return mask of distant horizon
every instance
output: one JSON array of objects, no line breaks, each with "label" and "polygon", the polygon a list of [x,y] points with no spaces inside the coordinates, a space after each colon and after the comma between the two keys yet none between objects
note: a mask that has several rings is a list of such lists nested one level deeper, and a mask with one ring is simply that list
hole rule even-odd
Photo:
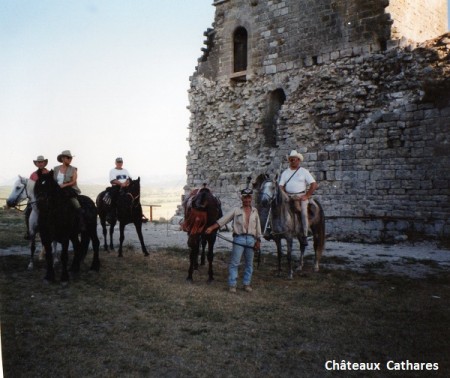
[{"label": "distant horizon", "polygon": [[[141,185],[146,187],[157,186],[155,187],[174,188],[180,186],[181,190],[186,184],[186,180],[187,176],[184,174],[174,174],[170,175],[139,175],[132,178],[140,177],[141,181]],[[78,185],[81,186],[88,185],[109,186],[108,177],[97,177],[95,178],[90,178],[86,180],[78,179]],[[31,172],[28,174],[17,174],[13,176],[9,177],[0,177],[0,186],[4,187],[7,186],[12,186],[17,180],[19,175],[28,178]]]}]

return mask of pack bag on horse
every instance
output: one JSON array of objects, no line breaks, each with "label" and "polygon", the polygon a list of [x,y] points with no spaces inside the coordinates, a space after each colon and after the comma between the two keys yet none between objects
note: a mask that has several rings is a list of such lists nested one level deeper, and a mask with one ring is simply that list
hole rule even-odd
[{"label": "pack bag on horse", "polygon": [[[100,270],[99,249],[99,240],[97,236],[97,211],[94,203],[89,197],[79,194],[76,198],[80,205],[79,209],[73,206],[73,191],[69,191],[56,182],[56,172],[51,171],[47,174],[40,174],[34,188],[34,192],[39,213],[38,219],[41,241],[45,248],[46,254],[47,271],[44,279],[49,282],[55,281],[55,273],[53,261],[52,242],[56,241],[62,245],[61,258],[61,283],[69,281],[68,260],[68,246],[71,241],[74,250],[74,254],[70,270],[74,273],[79,273],[81,263],[85,258],[90,242],[92,242],[93,252],[93,259],[90,269],[96,271]],[[83,218],[83,228],[80,224],[80,213]],[[78,236],[81,232],[81,242]]]},{"label": "pack bag on horse", "polygon": [[201,244],[202,250],[201,264],[205,265],[205,256],[206,244],[208,248],[207,258],[208,262],[208,282],[210,283],[214,280],[213,269],[214,247],[216,239],[216,232],[207,235],[205,232],[207,228],[213,224],[222,216],[222,212],[220,200],[212,193],[205,183],[202,188],[193,190],[183,203],[184,211],[184,220],[182,224],[182,230],[188,233],[188,245],[190,252],[190,262],[187,279],[188,283],[193,281],[193,271],[198,269],[198,260]]},{"label": "pack bag on horse", "polygon": [[[149,254],[145,245],[142,232],[142,224],[144,221],[141,203],[140,202],[140,176],[137,180],[128,179],[128,184],[117,188],[117,195],[114,199],[115,202],[110,201],[113,197],[108,194],[108,189],[99,193],[96,199],[100,221],[102,227],[104,239],[104,248],[108,251],[107,236],[107,228],[106,223],[110,223],[110,228],[109,232],[110,238],[110,248],[114,250],[113,239],[114,228],[118,220],[120,232],[118,257],[123,257],[123,244],[125,236],[125,226],[130,223],[134,224],[141,246],[144,255],[148,256]],[[106,201],[103,199],[107,197]]]},{"label": "pack bag on horse", "polygon": [[254,188],[259,192],[256,201],[261,220],[261,224],[266,239],[273,239],[277,245],[278,265],[278,271],[281,272],[282,245],[281,241],[286,239],[288,266],[288,277],[293,279],[292,254],[293,239],[298,239],[300,246],[300,259],[297,271],[302,271],[304,263],[303,259],[307,243],[308,232],[312,232],[315,255],[314,270],[319,271],[319,262],[325,246],[325,217],[323,209],[318,200],[311,198],[312,193],[316,190],[317,186],[314,179],[314,184],[310,183],[309,188],[306,192],[307,182],[302,189],[291,185],[290,188],[301,191],[288,194],[286,188],[296,173],[301,178],[304,172],[300,171],[299,164],[304,158],[294,150],[289,157],[290,167],[284,172],[286,177],[282,180],[284,188],[266,175],[260,175],[254,184]]}]

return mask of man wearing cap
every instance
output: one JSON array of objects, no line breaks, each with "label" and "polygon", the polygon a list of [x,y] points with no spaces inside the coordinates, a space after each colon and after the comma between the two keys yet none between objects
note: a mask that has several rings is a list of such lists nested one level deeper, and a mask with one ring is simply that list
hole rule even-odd
[{"label": "man wearing cap", "polygon": [[[34,165],[38,168],[37,170],[32,172],[30,176],[30,180],[37,182],[39,174],[46,174],[49,172],[46,168],[46,167],[48,163],[48,159],[45,159],[43,155],[39,155],[36,159],[37,160],[33,160]],[[25,215],[26,229],[27,229],[26,233],[24,237],[27,241],[28,240],[30,239],[29,230],[29,220],[32,210],[32,206],[28,203],[26,208],[25,211]]]},{"label": "man wearing cap", "polygon": [[106,189],[106,193],[103,200],[106,204],[111,206],[109,213],[109,217],[115,218],[115,214],[117,201],[117,198],[121,189],[127,187],[130,183],[130,175],[127,169],[123,169],[123,161],[122,157],[117,157],[115,160],[115,168],[110,170],[109,176],[111,187]]},{"label": "man wearing cap", "polygon": [[252,190],[248,188],[241,191],[241,196],[242,206],[234,208],[227,213],[214,224],[207,228],[206,233],[209,234],[220,227],[222,227],[233,220],[233,246],[230,258],[228,284],[230,293],[236,293],[237,280],[238,276],[238,269],[242,255],[244,255],[245,264],[243,280],[243,289],[247,292],[252,292],[251,282],[253,270],[253,265],[254,251],[259,250],[260,246],[261,231],[260,220],[257,209],[252,206]]},{"label": "man wearing cap", "polygon": [[289,166],[281,175],[279,182],[280,188],[287,193],[294,205],[295,211],[300,214],[300,218],[303,228],[303,235],[300,241],[302,245],[308,245],[307,238],[309,228],[308,213],[308,206],[309,200],[318,186],[314,178],[308,170],[300,166],[301,162],[304,160],[302,155],[295,150],[292,150],[288,156]]},{"label": "man wearing cap", "polygon": [[125,169],[123,167],[123,160],[121,157],[117,157],[115,161],[115,168],[111,169],[109,176],[111,185],[116,187],[120,189],[120,188],[125,187],[129,185],[130,176],[129,172]]}]

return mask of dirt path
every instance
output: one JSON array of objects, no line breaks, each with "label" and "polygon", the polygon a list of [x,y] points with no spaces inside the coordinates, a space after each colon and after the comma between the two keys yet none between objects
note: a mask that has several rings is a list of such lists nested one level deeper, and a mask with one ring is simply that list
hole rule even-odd
[{"label": "dirt path", "polygon": [[[333,269],[349,269],[360,272],[371,272],[382,274],[404,275],[415,278],[421,278],[431,274],[436,274],[450,268],[450,250],[440,249],[435,244],[430,242],[414,244],[404,243],[392,245],[348,243],[328,241],[321,263],[322,267]],[[165,248],[171,248],[186,249],[187,254],[187,234],[179,230],[179,225],[147,223],[143,225],[144,241],[150,253]],[[140,253],[140,245],[133,225],[127,225],[124,246],[133,248],[136,253]],[[29,249],[25,247],[14,247],[4,250],[0,250],[0,256],[11,254],[29,254]],[[275,243],[263,240],[262,245],[263,256],[270,254],[276,255]],[[230,242],[218,238],[215,247],[215,251],[229,251],[231,247]],[[312,263],[310,259],[313,255],[312,240],[305,254],[307,260],[305,269],[310,269]],[[232,240],[231,232],[221,232],[224,238]],[[116,225],[114,240],[117,246],[119,234],[118,228]],[[100,226],[98,235],[103,246],[103,238]],[[298,252],[298,244],[294,244],[294,250]]]}]

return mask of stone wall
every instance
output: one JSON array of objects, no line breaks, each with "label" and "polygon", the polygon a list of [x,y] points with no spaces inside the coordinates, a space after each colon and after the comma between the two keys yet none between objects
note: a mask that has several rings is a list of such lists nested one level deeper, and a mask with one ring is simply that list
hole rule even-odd
[{"label": "stone wall", "polygon": [[[295,49],[307,27],[296,21],[295,14],[302,21],[307,7],[311,8],[306,18],[312,18],[320,10],[314,6],[341,6],[347,2],[313,1],[232,1],[223,1],[217,7],[214,29],[208,31],[208,46],[196,72],[192,77],[189,95],[191,113],[186,193],[206,182],[221,199],[225,210],[239,202],[239,192],[248,176],[256,177],[264,173],[275,175],[287,166],[286,155],[293,148],[303,152],[306,166],[320,182],[316,197],[323,203],[327,219],[327,235],[336,239],[372,242],[425,238],[450,238],[450,155],[449,151],[450,111],[450,67],[449,60],[450,34],[415,48],[402,47],[399,41],[387,40],[385,52],[379,42],[384,29],[356,41],[351,33],[327,46],[313,44]],[[236,26],[243,26],[249,31],[249,63],[244,81],[231,78],[230,36]],[[281,106],[273,119],[273,130],[267,120],[273,106],[273,95],[282,93]],[[371,8],[365,13],[386,19]],[[383,1],[370,1],[378,10]],[[321,25],[315,32],[325,33],[326,26]],[[281,45],[275,43],[280,37],[285,41]],[[340,47],[332,52],[330,46]]]}]

